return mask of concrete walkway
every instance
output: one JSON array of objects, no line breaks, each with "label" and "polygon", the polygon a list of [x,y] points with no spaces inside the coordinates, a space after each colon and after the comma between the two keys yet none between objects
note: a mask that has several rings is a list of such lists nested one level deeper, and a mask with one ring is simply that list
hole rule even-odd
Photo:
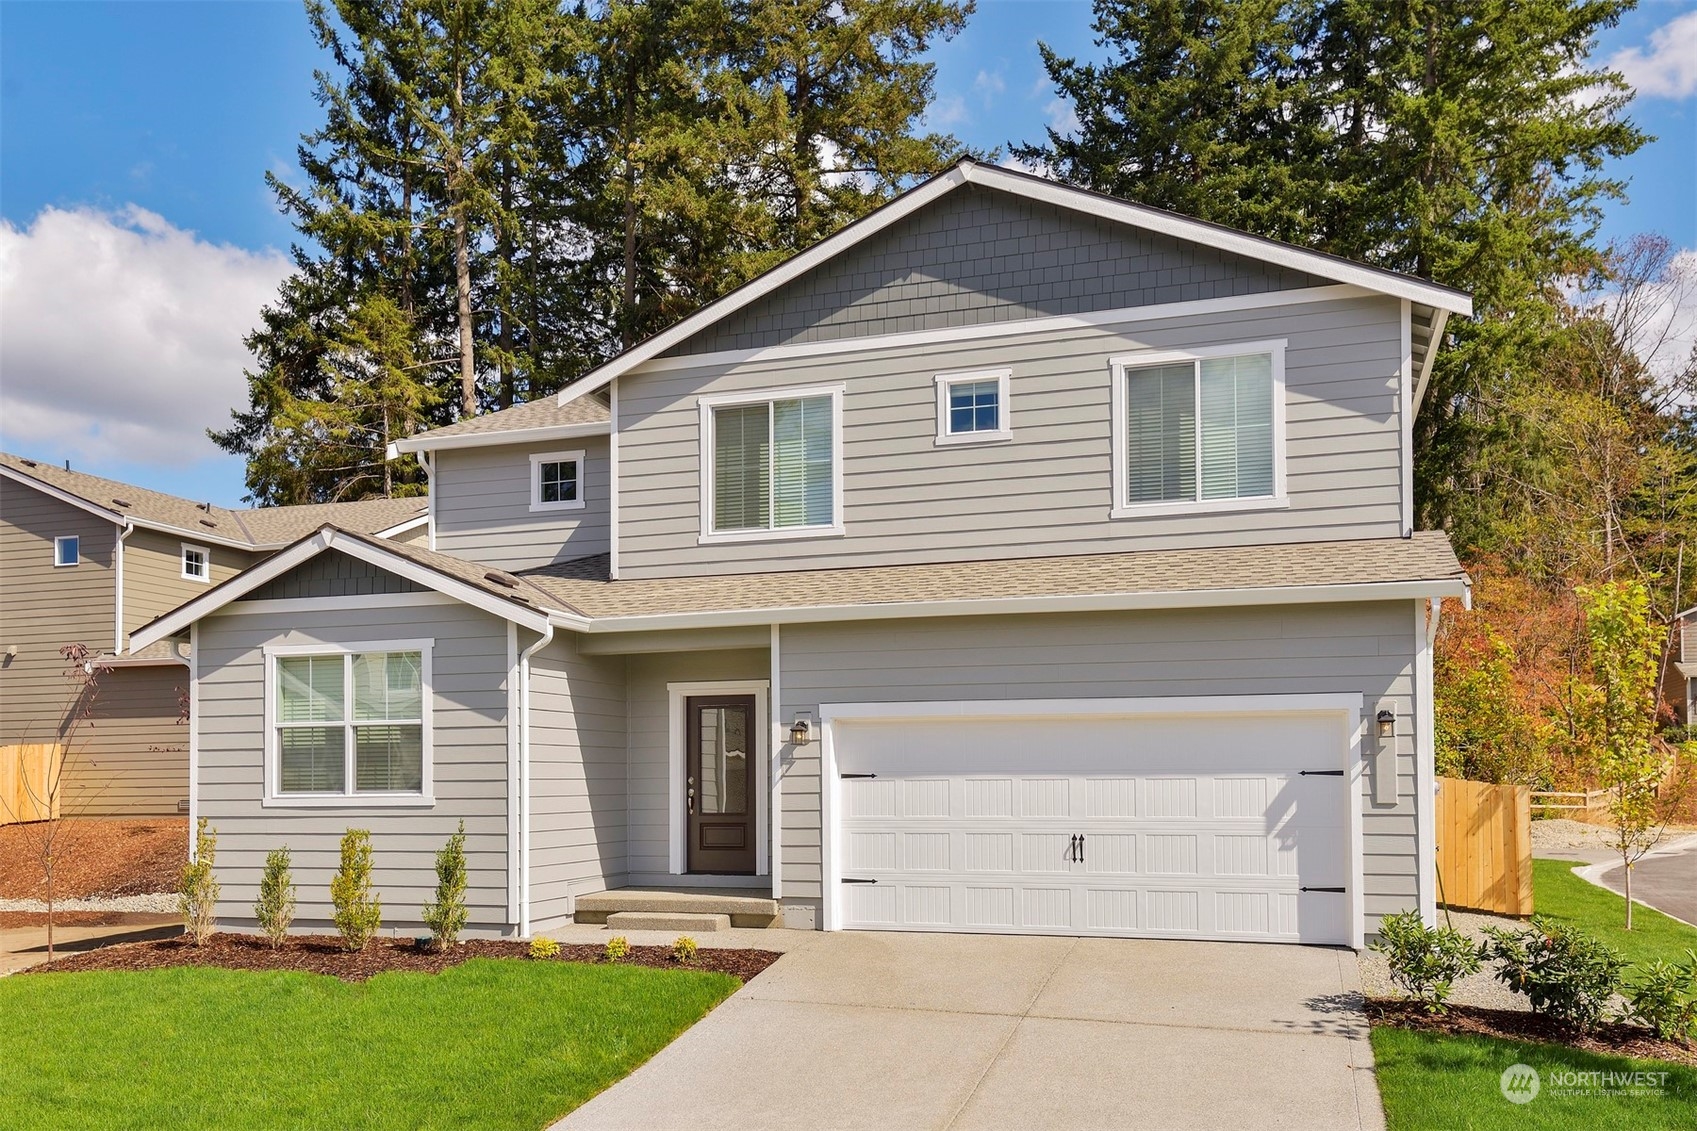
[{"label": "concrete walkway", "polygon": [[1029,937],[773,931],[801,944],[636,1072],[556,1125],[566,1131],[777,1128],[956,1129],[1117,1128],[1382,1128],[1384,1124],[1361,1007],[1356,957],[1347,951],[1293,946]]},{"label": "concrete walkway", "polygon": [[[123,913],[112,916],[117,922],[100,925],[57,925],[54,932],[55,954],[61,956],[124,942],[170,937],[182,933],[182,921],[180,916],[144,913]],[[10,974],[46,962],[46,926],[42,924],[0,929],[0,975]]]}]

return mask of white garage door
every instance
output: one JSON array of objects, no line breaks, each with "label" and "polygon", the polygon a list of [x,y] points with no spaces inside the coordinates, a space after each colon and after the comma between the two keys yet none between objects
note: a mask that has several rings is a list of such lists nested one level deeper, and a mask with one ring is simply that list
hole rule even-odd
[{"label": "white garage door", "polygon": [[834,729],[839,831],[836,842],[841,924],[848,928],[1197,938],[1349,944],[1351,849],[1344,715],[1270,715],[842,721]]}]

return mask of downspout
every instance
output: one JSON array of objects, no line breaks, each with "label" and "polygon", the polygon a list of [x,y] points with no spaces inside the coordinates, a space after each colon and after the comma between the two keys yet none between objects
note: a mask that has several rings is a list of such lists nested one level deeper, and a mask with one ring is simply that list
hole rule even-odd
[{"label": "downspout", "polygon": [[550,622],[544,628],[538,640],[523,650],[519,657],[520,703],[519,732],[519,774],[520,820],[519,851],[520,893],[519,906],[521,939],[531,935],[530,920],[530,791],[529,768],[530,740],[530,661],[532,656],[552,642],[555,628]]},{"label": "downspout", "polygon": [[114,557],[115,587],[115,622],[114,655],[121,655],[126,649],[126,635],[124,627],[124,589],[123,566],[125,541],[133,532],[135,528],[132,521],[126,520],[116,538]]}]

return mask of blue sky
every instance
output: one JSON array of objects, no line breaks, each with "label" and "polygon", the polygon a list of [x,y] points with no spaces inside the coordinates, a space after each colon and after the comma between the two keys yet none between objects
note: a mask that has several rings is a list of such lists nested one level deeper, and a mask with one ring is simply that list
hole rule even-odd
[{"label": "blue sky", "polygon": [[[312,71],[324,62],[296,2],[11,4],[0,4],[0,335],[12,342],[0,380],[0,442],[7,448],[191,497],[234,505],[243,493],[241,462],[218,452],[200,433],[242,397],[240,339],[285,271],[291,230],[275,210],[262,174],[293,169],[296,139],[320,121],[311,93]],[[1629,203],[1608,212],[1605,238],[1658,230],[1686,249],[1697,247],[1697,1],[1647,3],[1602,40],[1599,55],[1622,63],[1641,83],[1633,117],[1659,139],[1613,171],[1631,182]],[[986,150],[1039,136],[1061,114],[1034,46],[1040,38],[1066,54],[1094,56],[1089,5],[1065,0],[982,0],[963,34],[933,51],[938,68],[934,122]]]}]

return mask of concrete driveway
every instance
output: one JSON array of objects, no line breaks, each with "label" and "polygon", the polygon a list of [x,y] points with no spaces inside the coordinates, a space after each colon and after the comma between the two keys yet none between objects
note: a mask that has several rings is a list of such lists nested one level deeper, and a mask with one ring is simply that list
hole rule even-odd
[{"label": "concrete driveway", "polygon": [[647,1064],[557,1125],[566,1129],[758,1129],[803,1127],[889,1129],[1082,1128],[1382,1128],[1384,1124],[1360,1002],[1356,958],[1348,951],[1290,946],[1122,940],[843,932],[812,935]]}]

